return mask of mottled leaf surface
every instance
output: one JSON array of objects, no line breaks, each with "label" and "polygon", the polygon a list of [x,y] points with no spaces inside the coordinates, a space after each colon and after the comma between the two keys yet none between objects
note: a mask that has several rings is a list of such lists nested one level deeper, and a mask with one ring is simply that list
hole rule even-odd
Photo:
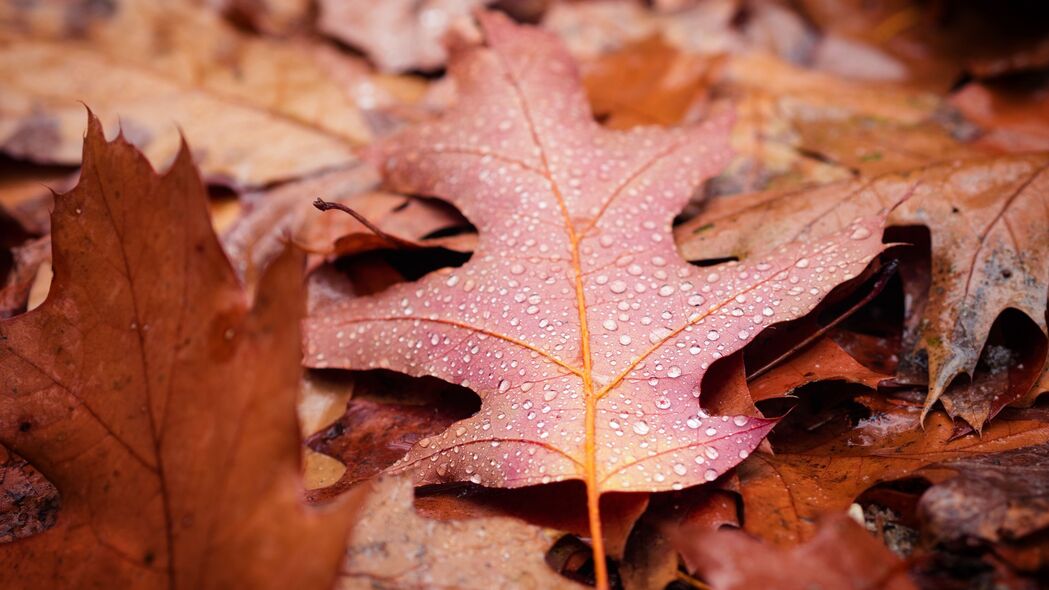
[{"label": "mottled leaf surface", "polygon": [[353,528],[337,586],[339,590],[363,589],[444,588],[480,589],[497,588],[539,589],[544,588],[584,588],[556,573],[546,563],[544,555],[557,538],[554,532],[507,517],[485,517],[453,521],[432,520],[418,515],[412,505],[412,485],[409,478],[386,477],[370,485],[362,510],[363,517]]},{"label": "mottled leaf surface", "polygon": [[1049,156],[1038,154],[946,163],[909,172],[825,186],[805,191],[762,193],[715,200],[701,215],[677,229],[684,257],[694,259],[752,255],[794,240],[810,239],[837,231],[856,217],[908,198],[888,216],[889,226],[926,226],[930,229],[932,253],[931,284],[926,297],[910,300],[912,360],[922,351],[928,358],[929,392],[926,404],[930,408],[959,374],[973,375],[984,344],[996,318],[1009,307],[1023,312],[1045,333],[1046,304],[1049,287],[1049,211]]}]

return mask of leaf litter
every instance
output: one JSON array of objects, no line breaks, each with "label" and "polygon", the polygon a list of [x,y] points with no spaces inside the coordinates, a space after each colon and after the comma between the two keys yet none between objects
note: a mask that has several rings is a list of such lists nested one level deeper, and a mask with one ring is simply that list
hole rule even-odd
[{"label": "leaf litter", "polygon": [[[491,3],[512,18],[468,10],[482,2],[391,3],[380,12],[362,2],[234,1],[204,5],[123,0],[103,4],[33,1],[0,8],[0,66],[12,69],[0,125],[0,297],[4,343],[0,480],[0,584],[108,587],[128,580],[137,587],[567,587],[576,584],[633,589],[755,587],[1034,588],[1048,561],[1039,461],[1047,438],[1044,232],[1044,28],[1036,6],[929,5],[902,0],[877,5],[709,0]],[[83,102],[124,138],[106,143],[93,121],[82,158]],[[301,377],[296,319],[305,300],[305,372]],[[104,186],[111,223],[92,204],[93,186]],[[129,143],[168,172],[157,175]]]}]

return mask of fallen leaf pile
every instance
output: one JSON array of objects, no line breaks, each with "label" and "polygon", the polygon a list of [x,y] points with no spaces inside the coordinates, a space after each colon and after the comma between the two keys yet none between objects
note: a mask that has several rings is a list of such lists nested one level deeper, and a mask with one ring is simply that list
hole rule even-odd
[{"label": "fallen leaf pile", "polygon": [[0,446],[0,588],[584,588],[636,590],[1037,588],[1049,575],[1049,326],[1049,12],[1037,3],[778,0],[329,1],[31,0],[0,6]]}]

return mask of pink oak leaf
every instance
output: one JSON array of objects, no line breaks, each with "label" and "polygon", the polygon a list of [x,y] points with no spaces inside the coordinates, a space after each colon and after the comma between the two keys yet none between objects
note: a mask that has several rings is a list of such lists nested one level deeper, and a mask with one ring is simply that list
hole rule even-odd
[{"label": "pink oak leaf", "polygon": [[483,399],[479,413],[417,443],[391,471],[413,471],[418,482],[469,481],[488,486],[515,487],[568,479],[582,479],[588,487],[593,523],[600,492],[672,490],[713,480],[751,453],[775,422],[771,420],[705,415],[698,404],[700,382],[710,363],[743,347],[769,325],[803,316],[835,286],[857,275],[880,250],[880,217],[862,219],[823,241],[789,244],[763,258],[705,268],[690,266],[678,253],[670,231],[673,218],[703,181],[720,171],[729,159],[730,116],[716,116],[700,125],[673,129],[641,128],[625,132],[604,129],[593,120],[573,61],[554,36],[491,13],[479,16],[486,44],[456,47],[449,67],[459,89],[459,102],[439,120],[415,126],[374,147],[368,156],[382,167],[387,183],[396,190],[437,196],[452,202],[478,227],[480,239],[472,259],[460,268],[444,270],[373,296],[341,300],[315,309],[304,326],[308,366],[356,369],[384,368],[415,375],[430,375],[471,388]]}]

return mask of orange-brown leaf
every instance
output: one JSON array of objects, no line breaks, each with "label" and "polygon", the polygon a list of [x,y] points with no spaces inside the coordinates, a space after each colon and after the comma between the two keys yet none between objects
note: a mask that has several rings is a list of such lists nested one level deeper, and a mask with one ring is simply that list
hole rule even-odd
[{"label": "orange-brown leaf", "polygon": [[1039,419],[995,420],[979,436],[974,433],[952,440],[955,429],[952,421],[939,411],[928,416],[923,430],[920,421],[921,407],[891,404],[872,398],[865,401],[871,406],[871,415],[842,434],[808,448],[778,449],[775,454],[755,453],[738,468],[744,502],[744,525],[749,532],[778,544],[794,544],[810,538],[815,533],[814,524],[819,515],[828,512],[844,512],[861,493],[879,483],[907,477],[926,465],[973,454],[1008,450],[1043,443],[1049,439],[1049,424]]},{"label": "orange-brown leaf", "polygon": [[304,504],[299,476],[299,441],[294,409],[299,377],[298,317],[302,302],[301,258],[282,255],[262,280],[254,306],[249,302],[209,225],[204,188],[185,147],[166,174],[155,174],[142,154],[122,138],[106,143],[99,120],[90,117],[81,179],[75,190],[57,197],[53,217],[54,279],[48,299],[36,310],[0,323],[0,442],[32,463],[60,490],[62,505],[55,528],[0,548],[0,566],[6,587],[148,588],[323,587],[330,585],[345,542],[348,510],[316,510]]}]

